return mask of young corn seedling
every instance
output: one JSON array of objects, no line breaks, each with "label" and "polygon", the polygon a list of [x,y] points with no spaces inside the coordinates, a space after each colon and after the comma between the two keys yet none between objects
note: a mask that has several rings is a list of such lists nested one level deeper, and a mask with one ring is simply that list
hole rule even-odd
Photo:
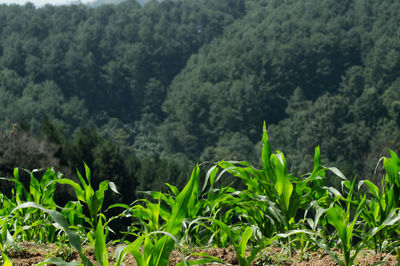
[{"label": "young corn seedling", "polygon": [[[33,208],[38,209],[49,215],[58,228],[61,228],[67,235],[71,245],[76,249],[81,258],[82,262],[84,266],[94,266],[87,258],[83,253],[80,238],[78,234],[70,229],[67,222],[61,212],[54,210],[47,209],[40,205],[34,202],[26,202],[19,205],[13,209],[11,213],[17,212],[17,211],[22,209]],[[52,258],[43,262],[44,264],[48,263],[52,263],[66,265],[76,265],[76,263],[68,263],[60,260],[56,258]]]},{"label": "young corn seedling", "polygon": [[[339,238],[344,260],[342,260],[330,249],[328,245],[324,243],[320,240],[316,241],[317,245],[326,250],[336,262],[340,265],[352,265],[358,253],[363,246],[360,241],[355,251],[351,257],[351,252],[353,248],[353,240],[355,228],[358,218],[363,210],[365,206],[366,202],[366,197],[364,196],[361,201],[362,202],[353,201],[353,197],[356,179],[354,179],[353,182],[347,180],[342,183],[349,189],[346,199],[339,195],[336,199],[338,203],[343,199],[346,205],[346,211],[337,203],[333,204],[327,211],[326,209],[326,215],[328,223],[332,225],[336,230],[338,238]],[[357,209],[352,220],[350,217],[351,215],[351,208],[352,204],[358,205]]]},{"label": "young corn seedling", "polygon": [[393,151],[389,149],[389,152],[391,157],[389,158],[384,157],[383,162],[386,174],[385,175],[385,180],[386,186],[393,189],[394,202],[394,206],[396,207],[400,207],[400,160],[396,153]]},{"label": "young corn seedling", "polygon": [[[163,231],[146,232],[138,237],[135,241],[119,251],[119,255],[116,261],[121,261],[125,254],[132,253],[135,258],[138,265],[145,266],[168,265],[169,256],[173,249],[176,243],[180,243],[177,238],[182,229],[182,223],[184,219],[191,215],[198,201],[200,172],[199,168],[197,165],[193,170],[192,174],[188,182],[180,193],[174,188],[172,188],[177,197],[173,199],[156,193],[154,194],[158,199],[158,203],[154,204],[146,202],[150,209],[149,213],[146,208],[133,206],[129,210],[134,214],[142,214],[146,217],[141,219],[147,229],[163,228]],[[160,203],[162,198],[166,199],[167,204],[172,209],[161,212]],[[167,221],[162,225],[159,224],[161,214],[163,215],[162,220]],[[203,263],[210,262],[209,258],[202,258]],[[139,252],[142,246],[144,252]],[[118,204],[114,206],[122,207],[122,205]],[[160,237],[155,235],[164,235]],[[186,263],[193,264],[188,262]]]},{"label": "young corn seedling", "polygon": [[[399,188],[400,186],[399,181],[400,161],[396,153],[390,150],[389,150],[391,158],[383,157],[384,167],[386,172],[385,177],[382,181],[381,187],[376,186],[375,184],[368,180],[364,180],[360,181],[358,186],[360,187],[365,184],[368,188],[369,194],[373,197],[367,201],[367,205],[361,215],[361,216],[368,226],[369,229],[376,228],[382,225],[387,221],[392,219],[397,215],[395,214],[399,209]],[[390,227],[386,226],[384,230],[381,230],[374,235],[373,239],[373,243],[375,250],[381,252],[388,241],[396,235],[396,231],[397,227]]]},{"label": "young corn seedling", "polygon": [[[94,266],[87,258],[83,253],[81,245],[81,239],[77,233],[71,230],[69,225],[63,214],[55,210],[47,209],[40,205],[35,202],[26,202],[19,205],[10,212],[13,213],[23,209],[27,209],[31,208],[36,209],[48,214],[54,222],[56,224],[57,228],[61,228],[66,234],[70,243],[78,252],[81,258],[82,262],[84,266]],[[96,259],[98,265],[105,266],[109,265],[107,249],[106,244],[106,237],[105,232],[107,232],[107,224],[112,219],[108,220],[103,226],[104,215],[100,214],[97,223],[95,231],[91,235]],[[60,265],[79,265],[75,262],[69,263],[57,258],[49,258],[38,265],[42,265],[50,263]],[[115,266],[119,266],[121,264],[114,264]]]},{"label": "young corn seedling", "polygon": [[[124,217],[133,217],[138,220],[138,224],[139,224],[141,228],[137,229],[148,233],[155,231],[162,231],[165,226],[165,222],[167,218],[170,214],[170,212],[161,206],[161,200],[163,197],[164,202],[171,204],[171,201],[174,202],[174,200],[169,198],[168,196],[160,192],[152,192],[151,194],[157,202],[155,204],[149,200],[145,199],[138,200],[134,202],[132,207],[122,204],[117,204],[110,206],[110,208],[121,207],[126,209],[124,213]],[[129,232],[129,234],[137,235],[134,232]]]},{"label": "young corn seedling", "polygon": [[[117,256],[116,254],[117,262],[113,265],[119,265],[122,263],[122,259],[127,255],[125,254],[131,253],[134,257],[138,266],[148,266],[169,265],[164,263],[169,259],[169,253],[164,255],[166,257],[162,258],[159,255],[154,253],[157,245],[163,241],[164,241],[164,237],[167,237],[176,243],[174,244],[179,245],[180,243],[173,235],[167,232],[163,231],[156,231],[154,232],[150,232],[138,237],[136,240],[125,247],[118,247],[117,250]],[[177,266],[196,265],[215,262],[222,263],[224,262],[219,259],[202,252],[200,253],[191,254],[194,256],[201,256],[202,258],[197,260],[189,261],[184,258],[183,262],[178,263]],[[154,237],[157,235],[165,235],[161,237]],[[161,260],[156,259],[157,257]]]},{"label": "young corn seedling", "polygon": [[351,254],[353,247],[353,241],[355,226],[358,218],[362,211],[365,206],[366,200],[365,195],[358,206],[354,216],[352,220],[350,220],[350,207],[346,211],[338,205],[335,205],[327,210],[327,219],[330,224],[334,226],[337,232],[342,250],[344,260],[340,260],[337,255],[332,252],[327,250],[332,257],[341,265],[349,266],[347,265],[353,265],[353,264],[358,253],[364,245],[358,244],[353,254]]},{"label": "young corn seedling", "polygon": [[210,218],[203,217],[199,217],[191,222],[188,226],[200,227],[204,227],[212,233],[212,238],[220,235],[219,231],[214,229],[217,227],[221,228],[223,232],[225,232],[227,236],[227,240],[228,244],[233,246],[240,266],[248,266],[252,264],[256,258],[256,255],[264,248],[272,243],[280,237],[279,235],[275,235],[274,237],[270,238],[259,239],[253,242],[253,245],[249,254],[247,254],[248,247],[249,241],[254,234],[254,230],[249,226],[243,225],[237,225],[235,226],[229,225],[219,220]]},{"label": "young corn seedling", "polygon": [[[395,225],[400,220],[400,216],[395,210],[391,211],[384,221],[379,225],[370,229],[366,232],[364,232],[363,228],[356,228],[363,224],[358,225],[360,217],[367,205],[367,199],[365,194],[359,201],[353,199],[355,184],[355,178],[353,182],[345,181],[344,184],[349,190],[346,200],[342,197],[337,197],[336,203],[326,211],[326,216],[328,223],[332,225],[336,230],[337,236],[340,240],[340,244],[343,255],[343,259],[342,259],[330,249],[328,245],[321,242],[321,240],[316,241],[317,245],[326,250],[338,264],[346,266],[354,264],[357,256],[361,249],[368,247],[370,240],[380,232]],[[355,235],[361,240],[353,247],[353,242]],[[354,210],[351,205],[355,205],[357,206],[352,219],[351,216]],[[340,201],[344,201],[346,205],[345,209],[340,205]]]},{"label": "young corn seedling", "polygon": [[[49,214],[57,226],[63,230],[67,235],[70,243],[78,252],[83,263],[71,262],[66,262],[58,258],[50,258],[38,264],[38,265],[57,264],[55,265],[75,266],[80,265],[89,266],[93,266],[89,259],[84,255],[81,244],[81,240],[78,234],[70,229],[66,220],[62,213],[55,210],[46,209],[40,205],[34,202],[27,202],[22,204],[15,208],[12,212],[18,211],[19,209],[32,208],[40,209],[42,211]],[[95,239],[94,249],[97,265],[104,266],[109,266],[107,247],[106,246],[106,237],[104,233],[106,229],[106,227],[103,223],[104,216],[101,216],[98,220],[96,230],[94,233],[94,241]],[[112,265],[116,266],[123,265],[123,259],[127,252],[130,251],[130,248],[135,248],[135,245],[130,245],[126,250],[119,248],[116,255],[117,261]],[[149,264],[152,265],[164,265],[162,264]],[[138,241],[131,244],[137,244],[140,240]],[[141,265],[148,265],[146,264],[138,264]],[[139,249],[136,251],[140,253]]]},{"label": "young corn seedling", "polygon": [[[209,175],[217,180],[222,174],[226,172],[242,180],[247,189],[243,191],[236,191],[230,194],[231,196],[228,201],[224,202],[229,209],[235,212],[237,218],[247,223],[257,225],[263,236],[269,238],[277,234],[299,229],[300,224],[298,219],[299,213],[307,211],[314,202],[321,206],[328,207],[334,200],[329,196],[333,193],[339,193],[334,188],[324,187],[325,171],[330,171],[344,180],[346,178],[335,168],[321,167],[319,147],[315,148],[314,163],[314,168],[312,173],[304,177],[298,178],[288,174],[287,162],[282,152],[272,153],[264,123],[264,128],[262,140],[263,145],[262,150],[262,163],[263,167],[260,171],[245,161],[237,162],[221,161],[215,165],[222,170],[218,178],[214,168]],[[302,246],[301,241],[292,241],[292,235],[288,235],[288,240],[290,247],[297,242]]]},{"label": "young corn seedling", "polygon": [[[12,190],[13,197],[10,200],[4,197],[3,207],[3,214],[7,215],[9,214],[12,208],[26,201],[31,201],[40,204],[48,209],[56,209],[56,205],[54,199],[54,193],[56,188],[56,184],[52,182],[61,176],[51,168],[47,169],[43,174],[40,181],[36,178],[34,174],[42,170],[38,169],[31,171],[25,170],[30,176],[29,190],[26,190],[24,186],[20,180],[20,176],[18,168],[14,168],[14,178],[1,178],[1,180],[7,180],[13,182],[15,186]],[[28,209],[24,210],[20,209],[17,213],[15,213],[10,221],[14,226],[14,236],[20,235],[25,240],[40,241],[46,243],[55,241],[57,234],[56,235],[57,230],[51,223],[48,215],[37,209]],[[7,214],[4,211],[8,212]]]},{"label": "young corn seedling", "polygon": [[[372,196],[372,198],[367,200],[367,203],[360,216],[362,217],[363,221],[367,224],[369,229],[373,228],[378,227],[384,223],[387,219],[393,216],[395,211],[399,209],[394,207],[394,191],[393,186],[389,188],[383,184],[381,190],[374,184],[368,180],[364,180],[359,183],[359,187],[365,184],[368,186],[369,192]],[[386,228],[377,233],[373,238],[373,245],[376,252],[382,252],[385,243],[392,237],[395,232],[395,228]]]},{"label": "young corn seedling", "polygon": [[76,212],[72,212],[75,218],[80,218],[84,220],[84,221],[90,226],[86,227],[87,232],[87,236],[92,245],[94,246],[96,241],[95,238],[95,233],[98,227],[99,220],[104,216],[101,212],[104,200],[105,193],[110,187],[113,192],[118,193],[116,186],[114,183],[107,180],[103,181],[99,184],[99,188],[95,191],[91,185],[91,172],[88,166],[84,163],[86,178],[86,182],[79,171],[77,171],[78,179],[79,177],[80,185],[71,179],[63,178],[53,181],[58,183],[63,184],[71,185],[73,188],[78,201],[85,205],[86,205],[89,215],[90,216],[82,215],[76,215]]}]

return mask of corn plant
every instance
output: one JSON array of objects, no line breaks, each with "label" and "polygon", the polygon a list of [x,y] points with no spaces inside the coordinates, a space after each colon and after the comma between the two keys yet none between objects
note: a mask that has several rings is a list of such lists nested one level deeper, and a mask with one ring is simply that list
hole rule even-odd
[{"label": "corn plant", "polygon": [[[80,257],[84,266],[94,266],[87,258],[83,253],[81,244],[82,240],[77,232],[73,231],[70,227],[68,223],[63,214],[55,210],[51,210],[47,209],[40,205],[34,202],[25,202],[15,208],[12,212],[16,212],[21,209],[32,208],[38,209],[48,214],[54,222],[56,224],[57,228],[61,228],[66,234],[71,245],[77,250]],[[90,242],[94,244],[93,245],[96,259],[98,265],[105,266],[109,266],[108,255],[106,245],[106,237],[105,233],[107,230],[107,223],[103,224],[104,216],[100,214],[97,224],[96,229],[93,233],[93,241]],[[60,265],[79,265],[75,262],[69,263],[57,258],[49,258],[38,265],[42,265],[50,263]],[[121,262],[117,262],[114,266],[119,266]]]},{"label": "corn plant", "polygon": [[[198,210],[199,202],[199,186],[200,172],[198,165],[193,170],[192,174],[188,182],[180,193],[176,187],[169,185],[173,195],[167,195],[160,192],[150,192],[151,196],[158,201],[155,204],[147,200],[142,200],[135,202],[136,204],[131,207],[121,204],[116,204],[109,207],[122,207],[126,208],[125,215],[128,216],[134,215],[138,218],[143,229],[141,233],[137,233],[137,239],[118,252],[117,262],[122,260],[126,253],[132,253],[135,258],[138,265],[167,265],[169,256],[176,244],[181,244],[177,237],[182,235],[182,223],[186,217],[194,217]],[[203,253],[196,254],[204,257],[200,260],[182,262],[189,265],[219,261],[217,258],[211,257]],[[138,204],[136,203],[145,203],[145,206]],[[165,202],[162,206],[161,201]],[[143,252],[139,251],[143,248]]]},{"label": "corn plant", "polygon": [[[77,251],[81,259],[84,266],[93,266],[89,259],[84,255],[81,244],[82,241],[79,234],[70,229],[68,223],[63,214],[55,210],[51,210],[47,209],[40,205],[34,202],[25,202],[15,208],[12,212],[15,212],[21,209],[29,208],[33,208],[38,209],[48,214],[52,219],[58,228],[61,228],[66,234],[70,243]],[[106,245],[106,240],[105,231],[107,230],[106,225],[103,225],[104,215],[99,217],[96,229],[94,233],[94,249],[97,265],[105,266],[109,265],[107,248]],[[81,263],[73,262],[68,263],[58,258],[53,258],[46,259],[46,260],[38,264],[39,265],[53,264],[60,265],[65,265],[72,266],[81,265]],[[123,256],[121,258],[121,251],[117,250],[116,258],[118,258],[117,262],[112,265],[116,266],[120,266],[122,262]]]},{"label": "corn plant", "polygon": [[[378,227],[383,224],[385,220],[392,216],[398,208],[394,208],[394,191],[393,186],[389,188],[383,185],[381,190],[374,184],[368,180],[364,180],[359,183],[359,186],[365,184],[368,186],[369,192],[372,196],[372,198],[367,200],[366,206],[361,214],[363,221],[367,224],[369,229],[373,228]],[[373,237],[373,245],[377,253],[383,251],[384,243],[391,239],[395,233],[396,228],[387,228],[386,230],[382,230]]]},{"label": "corn plant", "polygon": [[[10,212],[12,213],[16,212],[22,209],[26,209],[33,208],[40,210],[49,215],[56,225],[57,227],[62,229],[67,235],[71,245],[76,249],[82,260],[84,266],[91,266],[93,265],[87,258],[83,253],[80,238],[78,234],[70,229],[66,220],[62,214],[59,211],[47,209],[40,205],[34,202],[26,202],[19,205]],[[52,263],[60,260],[55,259],[51,259]],[[74,264],[70,264],[63,262],[65,266],[66,265],[76,265]]]},{"label": "corn plant", "polygon": [[[103,266],[108,266],[109,264],[107,247],[106,245],[107,241],[105,232],[107,231],[107,224],[106,222],[103,226],[103,220],[106,217],[102,216],[101,216],[97,224],[96,230],[94,233],[94,239],[95,241],[94,246],[94,250],[97,264]],[[118,266],[122,264],[123,255],[118,249],[116,255],[118,259],[116,263],[112,264],[115,266]]]},{"label": "corn plant", "polygon": [[[166,218],[171,214],[164,208],[161,207],[161,197],[165,203],[166,202],[172,205],[174,200],[163,193],[159,192],[151,192],[152,195],[156,201],[156,203],[154,203],[149,200],[145,199],[141,199],[134,202],[132,207],[125,205],[118,204],[110,206],[113,208],[116,207],[120,207],[125,208],[124,215],[126,217],[133,217],[139,221],[135,223],[141,227],[136,229],[135,231],[142,231],[148,233],[155,231],[162,231],[165,226],[165,220],[160,217]],[[136,235],[134,231],[130,232],[130,234]]]},{"label": "corn plant", "polygon": [[[393,210],[386,216],[385,220],[381,222],[378,226],[371,228],[364,228],[365,223],[358,218],[365,216],[365,209],[367,206],[367,200],[366,195],[362,196],[360,200],[354,199],[355,197],[356,178],[351,182],[347,180],[343,182],[344,187],[348,188],[349,190],[346,198],[340,196],[336,197],[336,201],[330,208],[326,210],[326,216],[328,223],[332,225],[336,230],[336,236],[340,239],[338,243],[341,247],[343,258],[341,258],[331,250],[326,240],[322,241],[321,239],[315,241],[319,247],[326,250],[339,265],[353,265],[360,250],[368,246],[371,240],[382,231],[395,225],[400,219],[399,213]],[[354,239],[356,236],[359,240],[354,247]],[[325,238],[320,233],[319,238]],[[341,202],[344,202],[345,207],[342,206]],[[354,211],[353,206],[357,206]],[[366,231],[365,229],[370,229]]]},{"label": "corn plant", "polygon": [[298,178],[288,173],[286,160],[283,154],[279,151],[273,155],[269,142],[264,123],[264,128],[262,140],[263,145],[261,153],[263,169],[257,169],[245,161],[239,162],[220,161],[216,164],[223,172],[227,172],[232,175],[241,179],[248,189],[241,191],[237,191],[231,194],[240,199],[235,206],[231,205],[236,202],[231,200],[227,203],[230,208],[235,210],[241,219],[245,219],[248,223],[257,225],[261,233],[266,237],[270,237],[277,233],[283,233],[298,228],[298,215],[300,210],[305,211],[310,208],[310,204],[314,201],[323,206],[328,206],[334,200],[330,197],[332,188],[324,187],[325,172],[328,170],[344,179],[342,174],[335,168],[326,168],[321,166],[319,148],[317,147],[315,151],[314,162],[314,169],[312,173],[304,177]]},{"label": "corn plant", "polygon": [[[189,212],[188,207],[195,204],[197,194],[199,178],[199,169],[198,165],[193,171],[192,175],[188,183],[182,191],[176,196],[164,228],[165,232],[161,231],[151,232],[140,237],[124,249],[119,249],[117,255],[117,262],[113,265],[120,265],[123,259],[124,255],[130,252],[134,255],[140,265],[166,265],[168,262],[168,258],[177,241],[174,235],[177,235],[181,229],[181,225],[184,218]],[[70,229],[68,223],[63,214],[55,210],[49,210],[34,202],[26,202],[21,204],[12,210],[13,213],[23,209],[33,208],[38,209],[48,214],[61,229],[68,235],[70,243],[78,252],[85,266],[86,265],[92,265],[82,252],[81,244],[81,240],[78,234]],[[100,213],[96,218],[96,228],[93,234],[93,241],[96,259],[99,265],[108,265],[108,258],[106,246],[106,222],[103,226],[104,215]],[[66,179],[60,179],[55,181],[64,184],[71,184],[74,188],[77,195],[78,199],[86,203],[90,202],[93,206],[97,206],[100,211],[102,198],[104,190],[99,189],[96,193],[94,197],[98,196],[98,198],[91,198],[87,197],[82,200],[82,196],[91,194],[90,183],[86,184],[86,191],[84,195],[80,189],[82,188],[75,185],[70,181],[66,181]],[[42,263],[53,263],[57,264],[64,263],[61,259],[51,258]],[[216,258],[209,258],[205,257],[197,262],[211,262],[217,260]],[[153,241],[149,235],[164,234],[164,236]],[[140,247],[143,241],[145,253],[138,257]],[[88,167],[86,171],[87,176],[91,176]],[[76,265],[74,263],[67,265]],[[90,182],[90,177],[87,181]]]},{"label": "corn plant", "polygon": [[[365,206],[366,201],[366,197],[364,197],[359,204],[354,215],[353,219],[350,218],[350,208],[347,208],[347,211],[346,211],[338,205],[336,205],[328,209],[327,214],[327,219],[330,224],[334,226],[337,232],[344,257],[343,261],[339,259],[336,255],[331,252],[330,253],[337,262],[341,265],[353,265],[355,259],[358,253],[364,245],[358,244],[354,252],[351,256],[351,252],[353,248],[353,241],[355,226],[358,218],[362,211]],[[363,243],[362,241],[358,243]]]},{"label": "corn plant", "polygon": [[[187,241],[188,225],[193,219],[197,219],[201,212],[203,211],[206,204],[204,199],[199,199],[200,193],[199,187],[200,171],[197,165],[193,171],[189,182],[181,192],[174,186],[167,184],[173,195],[169,195],[158,192],[150,192],[151,196],[155,199],[157,203],[152,203],[146,200],[142,201],[146,203],[146,208],[141,205],[135,205],[128,210],[133,214],[142,215],[139,219],[144,226],[145,235],[139,236],[137,240],[126,250],[131,250],[140,265],[163,265],[168,261],[169,254],[172,250],[170,245],[175,241],[175,244],[179,244],[183,241]],[[193,265],[201,263],[223,262],[217,258],[210,256],[205,253],[195,253],[194,255],[201,256],[201,259],[194,261],[183,261],[177,265]],[[139,254],[137,248],[141,240],[144,244],[144,249],[150,249],[151,252]],[[158,256],[156,252],[152,252],[164,242],[166,245]],[[149,231],[154,229],[163,230],[165,231]],[[182,228],[185,228],[185,234],[182,233]],[[131,249],[136,245],[136,249]],[[149,238],[150,234],[153,237]]]},{"label": "corn plant", "polygon": [[[1,178],[1,180],[13,181],[15,186],[12,190],[12,198],[9,199],[3,195],[3,207],[2,214],[6,215],[10,214],[11,210],[18,205],[28,201],[34,202],[43,206],[48,209],[56,209],[56,204],[54,200],[54,194],[56,187],[54,181],[60,178],[60,174],[55,172],[54,169],[50,168],[46,170],[39,181],[34,174],[42,170],[38,169],[31,171],[25,170],[30,176],[29,190],[26,189],[20,180],[19,168],[14,168],[14,178]],[[48,216],[48,215],[37,209],[21,209],[10,218],[10,223],[14,224],[14,236],[20,235],[23,239],[46,242],[52,242],[56,241],[57,233],[57,229],[52,224]],[[43,230],[39,230],[36,228],[43,228]]]},{"label": "corn plant", "polygon": [[[367,201],[367,204],[362,213],[361,216],[370,229],[378,227],[393,216],[399,209],[399,194],[400,180],[399,182],[400,161],[397,155],[393,151],[389,150],[391,158],[383,157],[384,166],[386,174],[384,180],[383,178],[380,187],[368,180],[363,180],[359,182],[359,187],[365,184],[368,188],[369,194],[373,197]],[[379,231],[373,238],[373,245],[376,251],[382,251],[385,245],[396,233],[397,226],[391,228],[387,227],[383,230]]]},{"label": "corn plant", "polygon": [[202,217],[200,217],[191,222],[190,226],[194,225],[194,227],[204,227],[215,235],[220,235],[220,233],[213,228],[218,227],[225,232],[227,236],[228,244],[233,246],[240,266],[248,266],[252,264],[256,258],[256,255],[264,248],[272,243],[281,236],[276,235],[271,238],[265,238],[261,240],[253,241],[250,254],[247,255],[246,253],[249,247],[249,241],[253,235],[256,228],[244,225],[229,225],[221,221],[220,220]]},{"label": "corn plant", "polygon": [[88,216],[79,213],[76,210],[81,211],[82,209],[77,205],[73,206],[71,205],[70,207],[76,208],[73,212],[70,208],[70,213],[69,220],[78,219],[82,219],[89,225],[84,227],[87,233],[87,237],[93,246],[96,242],[95,237],[95,231],[97,230],[99,221],[104,214],[101,213],[104,200],[104,196],[105,192],[109,188],[116,193],[119,193],[114,183],[107,180],[103,181],[99,184],[99,188],[95,191],[91,185],[91,172],[88,166],[84,164],[85,169],[85,173],[86,181],[78,170],[77,173],[80,182],[79,184],[72,180],[67,178],[62,178],[53,181],[58,183],[63,184],[71,185],[73,188],[78,201],[86,206],[89,214]]},{"label": "corn plant", "polygon": [[[200,226],[190,226],[199,219],[205,219],[209,218],[218,220],[224,223],[232,223],[235,211],[234,207],[240,199],[234,195],[236,190],[231,187],[227,186],[219,189],[214,187],[214,181],[216,181],[223,175],[224,171],[221,174],[215,164],[207,173],[202,192],[197,191],[197,200],[191,205],[191,209],[183,221],[182,225],[185,232],[183,236],[185,243],[189,244],[200,245],[209,244],[211,240],[216,241],[212,243],[222,247],[226,247],[229,245],[228,236],[219,226],[211,225],[212,230],[206,230]],[[207,187],[209,187],[208,191],[205,192]]]},{"label": "corn plant", "polygon": [[383,162],[386,174],[385,175],[385,182],[386,186],[393,189],[394,197],[394,203],[393,203],[395,207],[400,207],[400,160],[396,153],[393,151],[389,149],[389,152],[391,157],[389,158],[385,157],[383,158]]},{"label": "corn plant", "polygon": [[[159,254],[154,253],[156,248],[159,243],[164,240],[164,237],[168,237],[170,239],[175,242],[176,246],[180,246],[180,242],[171,234],[167,232],[163,231],[156,231],[154,232],[146,233],[140,236],[134,241],[128,245],[124,247],[117,247],[117,261],[115,265],[120,265],[122,261],[126,254],[131,253],[134,257],[138,266],[148,266],[167,265],[166,262],[168,263],[169,253],[166,253],[164,258],[159,257]],[[194,256],[201,256],[202,258],[190,261],[185,258],[182,262],[178,263],[177,266],[190,265],[197,265],[201,264],[218,262],[219,263],[224,263],[219,259],[202,252],[191,254]],[[153,237],[157,235],[165,235],[161,237]]]}]

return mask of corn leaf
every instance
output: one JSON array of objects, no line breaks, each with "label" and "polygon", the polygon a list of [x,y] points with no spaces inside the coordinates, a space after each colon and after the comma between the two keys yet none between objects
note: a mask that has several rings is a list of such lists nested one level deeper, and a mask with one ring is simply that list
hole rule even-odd
[{"label": "corn leaf", "polygon": [[262,145],[263,143],[262,150],[262,161],[263,169],[268,179],[268,181],[272,182],[274,181],[273,178],[271,164],[270,160],[272,153],[272,151],[269,143],[268,136],[266,128],[266,124],[264,120],[263,128]]},{"label": "corn leaf", "polygon": [[[184,188],[179,194],[176,198],[175,203],[172,208],[171,215],[168,220],[166,224],[165,231],[173,235],[177,234],[181,228],[183,219],[187,213],[188,203],[191,199],[195,184],[198,186],[200,175],[199,165],[197,165],[193,170],[190,180]],[[154,250],[154,255],[156,255],[151,257],[150,265],[167,265],[170,252],[171,252],[174,246],[174,243],[172,239],[164,235],[155,245]]]},{"label": "corn leaf", "polygon": [[246,252],[247,244],[253,233],[253,231],[250,227],[246,227],[246,228],[241,237],[238,248],[239,248],[239,252],[237,255],[239,259],[240,260],[245,261]]},{"label": "corn leaf", "polygon": [[68,225],[67,222],[64,217],[61,213],[55,210],[49,210],[34,202],[27,202],[18,206],[11,211],[11,213],[12,213],[20,209],[29,208],[34,208],[39,209],[46,213],[50,215],[50,216],[57,225],[60,226],[67,235],[71,244],[78,252],[85,266],[88,265],[92,265],[92,264],[84,255],[82,251],[79,235],[71,230]]},{"label": "corn leaf", "polygon": [[104,229],[102,223],[102,219],[99,219],[95,233],[95,256],[98,263],[103,266],[108,266],[108,257],[106,245],[106,239],[104,233]]},{"label": "corn leaf", "polygon": [[61,259],[52,257],[54,258],[49,258],[35,265],[35,266],[48,265],[48,264],[62,266],[76,266],[81,265],[80,263],[76,262],[67,262]]}]

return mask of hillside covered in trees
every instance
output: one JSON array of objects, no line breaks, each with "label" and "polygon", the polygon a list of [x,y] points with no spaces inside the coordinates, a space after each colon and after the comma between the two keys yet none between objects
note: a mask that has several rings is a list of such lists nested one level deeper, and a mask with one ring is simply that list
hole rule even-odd
[{"label": "hillside covered in trees", "polygon": [[180,0],[150,1],[143,6],[134,0],[130,0],[117,4],[92,8],[82,5],[36,7],[31,5],[0,5],[0,176],[11,175],[13,167],[34,168],[53,166],[72,176],[85,160],[99,180],[109,179],[118,183],[125,201],[135,199],[132,191],[160,189],[163,183],[183,184],[194,161],[229,159],[258,162],[263,121],[267,122],[271,142],[286,154],[292,171],[303,172],[310,169],[314,148],[319,145],[326,164],[334,164],[350,177],[355,175],[373,179],[376,161],[390,148],[399,153],[400,132],[400,2],[393,0],[372,1],[366,0],[302,0]]}]

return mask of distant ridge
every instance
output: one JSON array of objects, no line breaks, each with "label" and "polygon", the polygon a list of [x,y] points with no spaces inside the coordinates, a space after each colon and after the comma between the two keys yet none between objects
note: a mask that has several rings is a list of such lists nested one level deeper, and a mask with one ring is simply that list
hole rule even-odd
[{"label": "distant ridge", "polygon": [[[86,6],[94,8],[102,5],[113,4],[118,4],[123,2],[127,0],[95,0],[95,1],[87,3]],[[152,0],[135,0],[142,6],[143,6],[148,2]],[[163,0],[158,0],[159,2]],[[79,0],[78,3],[80,3]]]}]

